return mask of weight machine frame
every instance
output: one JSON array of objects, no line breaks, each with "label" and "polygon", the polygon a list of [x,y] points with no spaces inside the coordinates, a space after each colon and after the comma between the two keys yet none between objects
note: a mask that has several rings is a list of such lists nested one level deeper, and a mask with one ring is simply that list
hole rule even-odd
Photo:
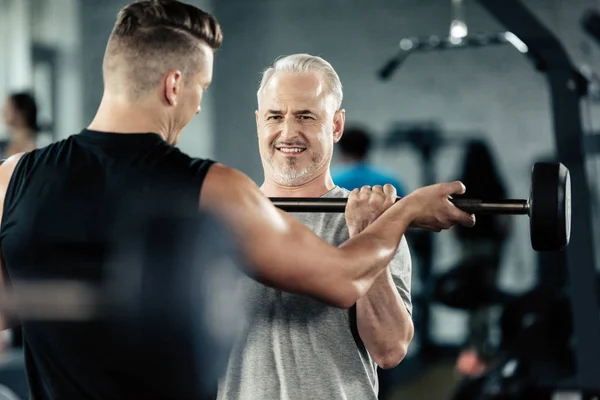
[{"label": "weight machine frame", "polygon": [[[572,229],[570,243],[565,250],[569,297],[572,311],[574,355],[576,374],[572,381],[557,383],[557,390],[577,390],[583,397],[600,395],[600,307],[598,303],[598,293],[593,235],[591,194],[587,175],[584,143],[586,139],[582,129],[581,106],[580,102],[586,94],[587,80],[577,71],[560,41],[520,0],[476,0],[510,32],[517,36],[529,49],[525,54],[537,70],[545,74],[549,85],[556,153],[558,160],[567,166],[570,172],[572,187]],[[379,73],[383,79],[388,78],[411,51],[403,51],[388,63]]]},{"label": "weight machine frame", "polygon": [[556,153],[559,160],[567,166],[570,172],[572,184],[572,229],[570,244],[565,250],[569,293],[573,322],[574,351],[576,366],[576,380],[567,386],[581,391],[600,393],[600,308],[598,304],[596,268],[593,236],[591,196],[586,169],[583,133],[580,104],[581,99],[586,93],[586,79],[577,71],[559,40],[548,28],[544,26],[520,0],[477,0],[481,5],[502,24],[528,46],[530,54],[536,68],[545,74],[549,85]]}]

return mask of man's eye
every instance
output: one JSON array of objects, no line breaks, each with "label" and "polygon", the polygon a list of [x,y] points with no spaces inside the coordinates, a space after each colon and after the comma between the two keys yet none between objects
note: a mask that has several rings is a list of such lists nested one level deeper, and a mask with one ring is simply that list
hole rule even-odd
[{"label": "man's eye", "polygon": [[311,120],[315,118],[312,117],[307,115],[303,115],[298,117],[301,119],[306,120]]},{"label": "man's eye", "polygon": [[268,120],[276,120],[281,119],[281,116],[275,115],[270,115],[272,116],[268,116],[267,119]]}]

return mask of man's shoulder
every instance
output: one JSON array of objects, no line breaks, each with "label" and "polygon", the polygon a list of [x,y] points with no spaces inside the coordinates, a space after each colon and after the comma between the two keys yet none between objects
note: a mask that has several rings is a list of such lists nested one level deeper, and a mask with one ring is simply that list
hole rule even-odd
[{"label": "man's shoulder", "polygon": [[156,150],[161,158],[168,160],[167,164],[179,171],[190,171],[194,175],[200,175],[205,177],[209,170],[216,163],[215,159],[193,156],[176,146],[165,142],[160,142]]},{"label": "man's shoulder", "polygon": [[23,153],[19,159],[22,164],[26,162],[33,163],[41,159],[46,159],[46,158],[55,154],[62,154],[65,150],[65,148],[71,144],[73,140],[73,135],[72,135],[65,138],[49,143],[45,145]]},{"label": "man's shoulder", "polygon": [[323,196],[321,197],[328,198],[346,198],[350,195],[350,191],[340,186],[336,185],[335,187],[328,192]]},{"label": "man's shoulder", "polygon": [[204,173],[206,173],[210,167],[216,164],[216,161],[209,158],[190,157],[190,166],[195,170],[204,171]]}]

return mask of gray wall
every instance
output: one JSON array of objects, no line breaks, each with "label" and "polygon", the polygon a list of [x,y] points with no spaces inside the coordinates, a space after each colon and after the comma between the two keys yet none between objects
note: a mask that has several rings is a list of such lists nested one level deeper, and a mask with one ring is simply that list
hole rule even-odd
[{"label": "gray wall", "polygon": [[83,87],[84,93],[83,104],[84,124],[88,124],[92,119],[101,100],[103,88],[102,75],[102,62],[104,50],[106,46],[107,39],[111,31],[118,9],[126,2],[117,0],[104,0],[100,1],[90,0],[80,0],[80,10],[82,29],[82,39],[81,50],[83,69]]}]

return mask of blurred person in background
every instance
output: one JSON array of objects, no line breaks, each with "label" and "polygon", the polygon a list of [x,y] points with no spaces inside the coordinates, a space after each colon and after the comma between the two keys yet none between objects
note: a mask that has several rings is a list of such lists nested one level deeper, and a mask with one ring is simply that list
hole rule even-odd
[{"label": "blurred person in background", "polygon": [[5,100],[2,112],[4,125],[7,129],[7,139],[0,144],[0,155],[4,159],[18,153],[33,151],[36,147],[36,141],[38,130],[38,110],[36,100],[31,94],[24,92],[17,92],[9,95]]},{"label": "blurred person in background", "polygon": [[[38,114],[37,105],[34,97],[30,94],[26,92],[14,92],[7,97],[4,103],[2,111],[3,122],[7,130],[7,139],[0,142],[0,159],[5,159],[17,153],[28,152],[36,148],[36,139],[38,131],[37,114]],[[4,331],[0,333],[0,347],[18,348],[22,347],[22,327],[17,327],[12,329]]]},{"label": "blurred person in background", "polygon": [[366,185],[370,186],[390,184],[395,187],[398,196],[405,197],[406,193],[404,186],[398,179],[379,168],[375,167],[370,163],[369,158],[373,140],[371,136],[365,128],[355,126],[344,130],[344,134],[340,140],[337,147],[339,151],[340,159],[340,163],[333,173],[333,181],[339,186],[348,190],[352,190]]},{"label": "blurred person in background", "polygon": [[[461,245],[462,253],[462,264],[457,268],[470,268],[472,272],[465,272],[464,276],[475,277],[477,286],[484,288],[487,293],[499,293],[497,289],[497,279],[504,248],[511,231],[511,220],[509,216],[503,215],[487,215],[483,214],[477,216],[477,223],[474,228],[468,230],[456,226],[455,233]],[[468,143],[459,179],[469,188],[465,194],[455,197],[495,200],[506,198],[507,192],[504,181],[490,147],[484,140],[473,140]],[[467,376],[477,376],[486,371],[493,357],[494,351],[493,346],[490,342],[490,329],[492,325],[490,310],[490,304],[483,304],[470,313],[469,320],[468,338],[464,347],[458,358],[457,367],[460,373]]]}]

